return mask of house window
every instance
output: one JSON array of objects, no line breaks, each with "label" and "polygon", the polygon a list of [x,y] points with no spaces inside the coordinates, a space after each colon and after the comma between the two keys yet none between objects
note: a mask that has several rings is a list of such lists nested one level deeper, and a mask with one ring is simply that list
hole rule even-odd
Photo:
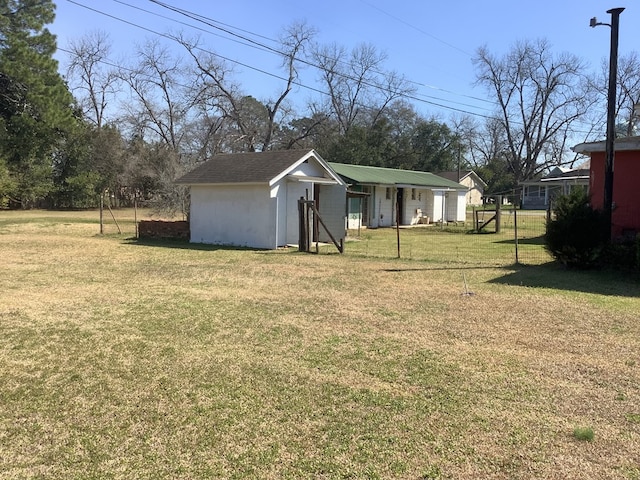
[{"label": "house window", "polygon": [[392,188],[388,187],[386,189],[386,199],[389,200],[391,199],[391,189]]},{"label": "house window", "polygon": [[413,188],[411,190],[411,198],[412,200],[416,200],[416,190],[417,189]]}]

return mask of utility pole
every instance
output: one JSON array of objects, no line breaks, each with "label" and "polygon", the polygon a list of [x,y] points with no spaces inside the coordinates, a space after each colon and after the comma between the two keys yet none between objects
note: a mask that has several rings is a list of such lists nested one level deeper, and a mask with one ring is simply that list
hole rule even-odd
[{"label": "utility pole", "polygon": [[594,17],[590,20],[590,26],[606,25],[611,28],[610,55],[607,112],[607,125],[605,147],[605,167],[604,190],[604,202],[603,209],[605,217],[605,228],[604,232],[606,241],[610,243],[611,237],[613,202],[614,160],[615,154],[615,107],[617,75],[618,46],[619,28],[619,17],[624,8],[615,8],[607,11],[611,16],[611,24],[601,23]]}]

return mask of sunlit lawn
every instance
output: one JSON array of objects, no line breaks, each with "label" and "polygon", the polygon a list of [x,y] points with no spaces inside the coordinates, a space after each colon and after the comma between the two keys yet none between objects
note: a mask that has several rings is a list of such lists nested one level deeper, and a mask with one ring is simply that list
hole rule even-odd
[{"label": "sunlit lawn", "polygon": [[[549,262],[551,258],[544,248],[545,212],[517,212],[517,251],[518,255],[516,259],[516,234],[514,213],[504,210],[500,227],[500,232],[496,233],[495,221],[489,223],[482,229],[476,232],[473,214],[469,212],[466,223],[443,225],[439,224],[421,225],[400,228],[399,232],[394,228],[349,230],[346,251],[351,254],[368,257],[391,258],[401,258],[428,262],[465,264],[469,265],[500,266],[521,263],[529,265],[537,265]],[[494,214],[488,213],[483,218],[479,216],[480,220],[488,221]]]},{"label": "sunlit lawn", "polygon": [[[459,479],[496,478],[640,478],[640,283],[636,277],[599,272],[570,272],[553,266],[505,267],[421,258],[393,258],[395,230],[370,232],[369,242],[384,242],[376,235],[391,235],[391,256],[366,257],[357,251],[367,240],[348,242],[346,254],[301,254],[292,249],[273,252],[196,246],[178,242],[136,242],[132,211],[114,211],[123,232],[120,236],[112,221],[99,236],[96,212],[0,212],[1,278],[0,299],[0,478],[275,478],[436,478]],[[411,241],[423,242],[425,232],[401,231],[403,253]],[[573,432],[578,428],[594,430],[591,442]]]}]

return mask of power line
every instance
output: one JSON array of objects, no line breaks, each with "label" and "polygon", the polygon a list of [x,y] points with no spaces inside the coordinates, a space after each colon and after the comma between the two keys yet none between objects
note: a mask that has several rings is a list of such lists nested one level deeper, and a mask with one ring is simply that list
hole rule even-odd
[{"label": "power line", "polygon": [[[247,37],[234,33],[231,29],[237,30],[253,36],[261,38],[277,43],[274,39],[223,23],[211,18],[188,10],[182,9],[158,0],[148,0],[155,4],[207,25],[211,27],[222,31],[267,51],[271,52],[280,56],[286,56],[286,54],[277,49],[252,40]],[[408,79],[407,81],[412,84],[479,101],[488,103],[495,105],[493,101],[477,97],[462,94],[423,83]],[[303,63],[318,69],[322,69],[322,67],[309,61],[302,59],[296,59],[298,62]],[[459,102],[451,101],[451,103],[474,108],[478,107]],[[440,100],[444,100],[442,98],[425,95],[425,97]],[[128,5],[121,0],[113,0],[119,3]],[[223,25],[228,28],[221,28],[216,24]],[[206,32],[212,33],[197,27],[193,27]],[[244,45],[248,45],[246,43],[238,42]],[[375,73],[382,74],[379,71]],[[235,41],[233,38],[229,40]]]},{"label": "power line", "polygon": [[[168,9],[231,35],[242,40],[241,44],[281,56],[286,56],[285,53],[244,36],[231,31],[234,27],[198,14],[180,9],[156,0],[148,0],[153,3]],[[412,94],[395,92],[378,85],[366,84],[367,86],[391,93],[397,93],[403,98],[452,111],[486,119],[496,119],[495,115],[487,115],[441,103],[447,101],[438,97],[425,96],[439,101],[432,101]],[[176,37],[162,33],[88,6],[73,0],[66,0],[70,3],[121,22],[175,42],[180,42]],[[199,50],[226,61],[274,78],[286,82],[289,80],[281,76],[239,61],[227,57],[200,47],[194,47]],[[222,36],[210,31],[139,7],[133,6],[121,0],[112,0],[115,2],[186,26],[195,29],[218,36]],[[318,88],[310,86],[298,81],[293,81],[295,85],[325,96],[330,96],[329,93]],[[453,101],[449,101],[450,104],[455,104],[473,108],[481,108],[476,106]],[[242,29],[245,33],[263,38],[270,41],[275,40]],[[305,60],[297,60],[318,69],[322,69],[322,67]],[[425,86],[446,92],[453,93],[437,87],[421,84]],[[572,129],[568,130],[574,133],[582,133],[586,135],[592,132],[582,132]],[[356,103],[359,107],[368,109],[372,107]],[[118,68],[122,67],[106,62],[100,62]],[[469,97],[489,103],[495,103],[474,97]],[[213,23],[219,23],[226,28],[221,28]],[[67,53],[72,53],[67,50],[60,48],[58,49]],[[355,79],[346,75],[341,75],[348,79]]]},{"label": "power line", "polygon": [[[157,0],[148,0],[151,2],[192,19],[203,23],[213,28],[219,29],[236,37],[240,38],[265,49],[280,56],[286,56],[286,53],[279,50],[254,41],[246,37],[237,34],[227,29],[223,29],[210,22],[221,23],[208,17],[183,9],[168,4]],[[454,92],[424,84],[416,81],[408,80],[411,83],[422,86],[439,90],[450,94],[459,95]],[[318,69],[323,70],[323,67],[304,59],[295,59],[299,62]],[[470,96],[464,95],[465,97],[493,104],[495,104],[495,102]],[[480,108],[473,105],[465,104],[460,102],[450,101],[453,104],[475,108]],[[440,101],[444,101],[444,99],[428,95],[423,95],[424,97],[434,99]],[[408,98],[419,101],[425,101],[420,98],[406,96]],[[383,89],[380,86],[370,84],[366,85],[374,88]],[[337,72],[337,74],[349,79],[354,80],[353,78]],[[243,30],[242,31],[257,36],[259,35]],[[124,3],[120,0],[113,0],[119,3]],[[450,108],[448,107],[436,104],[443,108]],[[451,109],[460,110],[450,106]],[[272,38],[268,40],[276,42]],[[267,39],[268,37],[259,36]],[[426,102],[432,104],[434,103],[426,101]]]},{"label": "power line", "polygon": [[376,6],[365,0],[359,0],[364,4],[401,23],[445,45],[470,57],[473,55],[460,48],[446,41],[441,39],[410,23],[388,12]]},{"label": "power line", "polygon": [[[438,101],[429,100],[415,95],[403,94],[398,94],[403,98],[432,106],[470,115],[485,118],[493,118],[490,116],[474,112],[444,104],[445,100],[438,97],[426,96]],[[70,3],[121,22],[150,33],[173,41],[178,41],[175,37],[167,34],[158,32],[154,30],[86,5],[74,0],[66,0]],[[285,82],[289,79],[242,62],[224,56],[197,46],[199,50],[243,67]],[[276,49],[250,39],[241,35],[236,34],[225,29],[220,29],[253,44],[256,44],[274,54],[282,56],[286,56],[286,54]],[[169,6],[170,9],[188,17],[204,23],[214,28],[219,29],[219,27],[208,22],[192,17],[203,17],[187,11],[182,12],[176,7]],[[294,80],[295,85],[324,95],[329,96],[329,93]],[[385,91],[389,93],[397,93],[378,85],[370,84],[365,85]],[[321,69],[323,68],[305,60],[297,59],[302,63]],[[475,108],[479,107],[458,102],[450,101],[450,103]],[[139,9],[119,0],[114,0],[118,3]],[[166,5],[161,2],[149,0],[161,6]],[[342,74],[344,78],[355,79]],[[192,28],[198,28],[188,24],[184,24]]]}]

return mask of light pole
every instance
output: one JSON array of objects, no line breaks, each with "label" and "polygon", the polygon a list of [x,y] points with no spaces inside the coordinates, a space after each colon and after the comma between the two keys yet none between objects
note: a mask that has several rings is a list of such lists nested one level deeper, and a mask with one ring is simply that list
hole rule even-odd
[{"label": "light pole", "polygon": [[619,26],[619,17],[624,8],[615,8],[607,11],[611,16],[611,24],[597,22],[597,18],[593,17],[590,22],[591,27],[602,25],[610,26],[611,30],[609,74],[607,112],[607,124],[605,148],[605,167],[604,190],[604,200],[603,209],[605,216],[605,239],[608,243],[611,239],[611,227],[612,221],[613,199],[614,160],[615,152],[614,144],[615,140],[615,110],[617,67]]}]

